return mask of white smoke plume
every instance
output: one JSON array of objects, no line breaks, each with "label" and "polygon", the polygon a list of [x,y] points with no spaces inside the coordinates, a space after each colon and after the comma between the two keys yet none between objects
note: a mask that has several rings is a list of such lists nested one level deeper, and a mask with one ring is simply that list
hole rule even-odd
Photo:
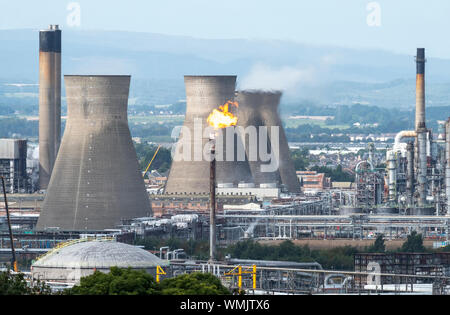
[{"label": "white smoke plume", "polygon": [[269,90],[275,90],[288,91],[301,86],[313,84],[317,79],[317,70],[313,67],[306,68],[283,66],[285,67],[277,68],[262,64],[256,64],[251,70],[248,75],[244,77],[240,83],[240,88],[244,90],[250,89]]}]

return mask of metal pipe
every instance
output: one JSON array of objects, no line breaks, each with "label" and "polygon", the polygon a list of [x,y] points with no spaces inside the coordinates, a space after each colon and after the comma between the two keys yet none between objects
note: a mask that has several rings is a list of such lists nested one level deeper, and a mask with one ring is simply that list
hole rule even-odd
[{"label": "metal pipe", "polygon": [[427,191],[427,161],[426,148],[427,132],[420,132],[418,135],[418,143],[419,147],[418,154],[418,168],[419,166],[418,173],[419,195],[420,195],[419,200],[419,206],[425,206],[427,202],[426,203]]},{"label": "metal pipe", "polygon": [[409,142],[407,146],[407,184],[408,200],[408,204],[411,205],[413,204],[414,184],[414,146],[412,142]]},{"label": "metal pipe", "polygon": [[416,137],[417,135],[416,131],[401,131],[396,135],[394,145],[394,150],[399,150],[400,143],[403,138]]},{"label": "metal pipe", "polygon": [[15,251],[14,244],[14,240],[12,232],[10,217],[8,204],[7,199],[5,182],[5,178],[1,175],[2,184],[4,199],[6,213],[9,232],[10,242],[11,251],[12,255],[13,269],[17,273],[18,269]]},{"label": "metal pipe", "polygon": [[211,148],[210,177],[210,262],[214,262],[216,257],[216,213],[215,215],[216,209],[216,169],[215,146],[215,140],[213,136],[210,138]]}]

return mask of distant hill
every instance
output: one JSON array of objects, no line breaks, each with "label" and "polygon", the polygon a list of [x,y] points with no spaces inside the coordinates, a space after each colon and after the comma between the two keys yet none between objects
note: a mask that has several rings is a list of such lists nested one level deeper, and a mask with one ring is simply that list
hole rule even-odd
[{"label": "distant hill", "polygon": [[[322,104],[361,103],[386,107],[393,106],[410,107],[414,102],[415,77],[414,50],[410,56],[396,54],[385,51],[351,49],[338,47],[314,46],[284,41],[244,40],[213,40],[145,33],[100,31],[79,31],[63,30],[63,74],[132,74],[132,88],[130,97],[135,98],[136,103],[150,103],[161,104],[174,102],[184,98],[183,74],[238,74],[239,88],[273,88],[286,90],[284,102],[295,103],[301,100],[309,100]],[[0,83],[38,83],[38,30],[0,30]],[[428,105],[440,106],[449,104],[450,86],[450,60],[429,59],[427,66],[427,94]],[[29,94],[23,94],[25,87],[0,87],[0,102],[13,102],[18,98],[34,97]],[[32,88],[30,93],[36,93],[36,87]]]}]

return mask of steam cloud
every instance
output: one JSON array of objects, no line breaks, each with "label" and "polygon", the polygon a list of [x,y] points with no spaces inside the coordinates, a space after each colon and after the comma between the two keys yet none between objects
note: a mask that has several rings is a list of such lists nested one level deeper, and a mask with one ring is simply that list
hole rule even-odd
[{"label": "steam cloud", "polygon": [[277,90],[288,91],[305,84],[309,85],[316,81],[316,71],[313,67],[305,68],[288,67],[288,66],[277,68],[272,67],[262,64],[258,64],[253,67],[248,75],[241,81],[240,85],[241,89]]}]

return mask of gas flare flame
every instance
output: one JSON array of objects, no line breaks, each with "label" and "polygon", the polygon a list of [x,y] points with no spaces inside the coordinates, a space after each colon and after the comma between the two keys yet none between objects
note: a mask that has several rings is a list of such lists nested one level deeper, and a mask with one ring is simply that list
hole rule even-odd
[{"label": "gas flare flame", "polygon": [[219,106],[219,109],[214,109],[208,117],[206,122],[215,129],[221,129],[236,125],[238,120],[237,116],[233,115],[229,110],[229,106],[233,106],[238,107],[238,102],[229,101],[222,106]]}]

